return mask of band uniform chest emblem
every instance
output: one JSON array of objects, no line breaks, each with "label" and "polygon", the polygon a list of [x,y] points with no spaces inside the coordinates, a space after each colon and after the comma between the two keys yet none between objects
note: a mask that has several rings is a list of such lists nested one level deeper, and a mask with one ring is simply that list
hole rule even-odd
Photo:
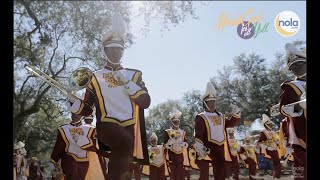
[{"label": "band uniform chest emblem", "polygon": [[82,135],[83,135],[83,129],[81,128],[70,128],[69,131],[72,136],[77,135],[75,134]]},{"label": "band uniform chest emblem", "polygon": [[153,161],[156,160],[157,156],[160,154],[160,150],[159,149],[156,149],[149,151],[149,158],[151,161],[151,163],[155,162]]},{"label": "band uniform chest emblem", "polygon": [[255,154],[254,148],[250,147],[246,149],[247,155],[251,157]]},{"label": "band uniform chest emblem", "polygon": [[169,138],[172,139],[177,139],[183,136],[181,134],[179,131],[170,130],[172,131],[169,131]]},{"label": "band uniform chest emblem", "polygon": [[218,116],[208,116],[208,117],[213,124],[213,126],[216,126],[221,124],[221,118]]},{"label": "band uniform chest emblem", "polygon": [[110,73],[103,73],[103,77],[108,84],[108,87],[113,88],[124,85],[125,84],[120,81],[117,81],[114,77],[112,72],[108,72]]}]

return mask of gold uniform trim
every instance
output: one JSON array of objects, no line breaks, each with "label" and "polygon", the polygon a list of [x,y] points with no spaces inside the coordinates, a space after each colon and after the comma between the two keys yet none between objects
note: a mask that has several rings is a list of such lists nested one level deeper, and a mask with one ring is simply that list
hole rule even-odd
[{"label": "gold uniform trim", "polygon": [[204,145],[203,141],[198,138],[195,138],[195,142],[196,141],[202,144],[203,145]]},{"label": "gold uniform trim", "polygon": [[81,162],[85,161],[89,161],[88,157],[88,153],[86,150],[86,157],[82,158],[80,158],[75,155],[68,152],[69,144],[69,142],[66,137],[64,130],[63,131],[62,127],[59,127],[58,129],[61,134],[63,139],[66,144],[65,150],[66,154],[70,155],[71,156],[77,161]]},{"label": "gold uniform trim", "polygon": [[305,150],[306,148],[306,144],[302,139],[298,138],[300,146],[301,145]]},{"label": "gold uniform trim", "polygon": [[93,87],[91,82],[87,87],[91,90],[93,90]]},{"label": "gold uniform trim", "polygon": [[[92,81],[92,83],[96,91],[101,112],[101,122],[109,122],[118,124],[122,126],[127,126],[131,125],[135,123],[135,119],[136,111],[134,107],[136,106],[134,102],[132,100],[131,103],[132,109],[133,115],[132,113],[132,118],[128,119],[124,121],[120,121],[114,118],[107,117],[107,112],[105,108],[105,105],[103,97],[101,91],[100,87],[95,76],[93,76]],[[135,76],[137,74],[136,72]]]},{"label": "gold uniform trim", "polygon": [[135,124],[135,119],[133,118],[129,119],[125,121],[122,121],[122,122],[112,118],[106,117],[102,117],[101,122],[108,122],[115,123],[124,127],[127,126],[134,124]]},{"label": "gold uniform trim", "polygon": [[[202,117],[206,125],[206,127],[208,134],[207,139],[208,137],[208,142],[211,142],[215,144],[220,145],[224,144],[225,140],[225,136],[224,138],[221,142],[215,141],[217,140],[212,140],[211,138],[211,134],[210,127],[207,121],[207,119],[203,114],[199,115]],[[223,116],[223,129],[225,125],[225,123],[224,125],[225,121]]]},{"label": "gold uniform trim", "polygon": [[[181,152],[179,152],[175,150],[172,148],[171,147],[170,151],[176,154],[180,154],[183,153],[183,147],[180,149],[182,149]],[[187,132],[183,131],[183,135],[182,140],[184,142],[185,133]],[[167,134],[168,132],[169,138],[170,136],[169,131],[166,130]]]},{"label": "gold uniform trim", "polygon": [[[297,95],[299,96],[303,93],[302,92],[295,84],[291,83],[284,83],[286,84],[293,88]],[[282,110],[282,107],[281,110],[281,114],[283,114],[285,116],[290,117],[290,115],[286,113]]]},{"label": "gold uniform trim", "polygon": [[81,101],[80,107],[78,111],[74,113],[76,114],[80,114],[82,111],[84,107],[84,103]]},{"label": "gold uniform trim", "polygon": [[149,164],[151,165],[159,168],[160,167],[164,164],[164,161],[159,164],[161,165],[157,165],[152,163]]},{"label": "gold uniform trim", "polygon": [[50,158],[49,162],[53,163],[55,166],[57,163],[57,162],[51,158]]},{"label": "gold uniform trim", "polygon": [[106,113],[104,102],[104,99],[103,101],[101,90],[96,78],[95,74],[92,79],[92,83],[95,89],[97,95],[100,108],[101,112],[101,116],[104,117],[106,117],[107,114]]},{"label": "gold uniform trim", "polygon": [[285,115],[283,116],[291,117],[291,116],[283,111],[281,107],[281,114]]},{"label": "gold uniform trim", "polygon": [[165,161],[164,151],[164,147],[162,145],[161,149],[162,157],[162,161],[159,165],[153,164],[155,163],[150,163],[150,165],[154,166],[159,168],[160,166],[164,165]]},{"label": "gold uniform trim", "polygon": [[292,87],[298,96],[302,94],[302,92],[295,84],[291,83],[284,83]]},{"label": "gold uniform trim", "polygon": [[235,118],[242,118],[240,116],[233,114],[231,115]]},{"label": "gold uniform trim", "polygon": [[140,95],[148,93],[144,90],[142,89],[141,89],[139,90],[135,93],[136,94],[129,96],[133,99],[135,99],[139,97]]},{"label": "gold uniform trim", "polygon": [[87,144],[82,146],[81,148],[84,149],[89,147],[93,145],[93,140],[92,142],[91,136],[93,132],[94,129],[92,128],[90,128],[87,136],[89,140],[89,143]]},{"label": "gold uniform trim", "polygon": [[133,76],[132,80],[134,83],[138,83],[137,82],[139,78],[142,74],[142,72],[138,71],[137,70]]}]

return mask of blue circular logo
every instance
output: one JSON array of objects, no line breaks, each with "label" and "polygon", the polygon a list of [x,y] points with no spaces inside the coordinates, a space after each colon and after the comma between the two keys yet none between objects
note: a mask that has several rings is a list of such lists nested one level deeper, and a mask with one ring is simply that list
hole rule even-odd
[{"label": "blue circular logo", "polygon": [[244,21],[238,25],[237,30],[238,35],[243,39],[251,39],[249,38],[253,37],[254,33],[254,28],[253,23],[246,21]]}]

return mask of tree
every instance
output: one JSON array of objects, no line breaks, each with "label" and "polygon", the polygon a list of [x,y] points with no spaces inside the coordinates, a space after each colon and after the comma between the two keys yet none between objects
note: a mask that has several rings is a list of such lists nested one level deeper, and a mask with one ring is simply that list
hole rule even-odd
[{"label": "tree", "polygon": [[[231,105],[234,104],[241,108],[241,120],[240,125],[235,128],[239,134],[245,134],[245,130],[249,130],[250,126],[244,125],[244,121],[247,120],[252,122],[256,120],[261,120],[262,113],[270,116],[269,112],[271,107],[279,102],[280,88],[280,84],[286,80],[293,79],[293,75],[288,70],[283,53],[275,53],[275,60],[271,62],[269,66],[266,64],[266,60],[259,55],[252,53],[250,55],[242,54],[234,58],[234,64],[230,66],[225,66],[222,71],[218,71],[218,75],[211,78],[211,80],[217,91],[217,110],[229,117],[231,116]],[[204,91],[195,90],[184,93],[183,98],[172,101],[168,101],[156,106],[150,110],[149,116],[146,118],[147,122],[147,128],[151,129],[154,131],[159,132],[166,128],[167,124],[165,120],[170,110],[173,105],[181,107],[183,114],[183,120],[180,125],[186,127],[190,138],[192,133],[193,135],[195,114],[203,111],[202,102],[201,97]],[[274,122],[277,129],[281,120],[279,116],[277,117],[270,117]],[[304,41],[295,41],[294,44],[303,49]]]},{"label": "tree", "polygon": [[[115,10],[119,11],[128,25],[127,44],[128,48],[134,41],[135,37],[130,32],[133,10],[131,7],[134,2],[126,1],[104,1],[106,2],[92,1],[88,2],[82,1],[33,1],[19,0],[14,2],[14,93],[13,98],[14,102],[13,127],[14,125],[13,135],[14,139],[20,138],[20,134],[24,129],[25,124],[30,120],[31,115],[36,114],[42,111],[47,115],[45,119],[52,121],[58,117],[66,115],[66,106],[65,105],[66,97],[33,75],[28,74],[24,66],[26,64],[37,66],[39,69],[67,87],[67,78],[75,68],[84,65],[91,68],[91,70],[95,70],[104,65],[104,56],[101,50],[101,39],[103,34],[107,31],[111,24],[112,11]],[[150,21],[160,16],[159,22],[166,25],[175,25],[184,21],[190,16],[196,18],[193,12],[194,8],[192,2],[148,2],[140,8],[145,8],[138,15],[143,16],[146,22],[146,26],[140,28],[147,28]],[[59,113],[52,113],[52,109],[59,110]],[[147,16],[151,14],[155,16]]]}]

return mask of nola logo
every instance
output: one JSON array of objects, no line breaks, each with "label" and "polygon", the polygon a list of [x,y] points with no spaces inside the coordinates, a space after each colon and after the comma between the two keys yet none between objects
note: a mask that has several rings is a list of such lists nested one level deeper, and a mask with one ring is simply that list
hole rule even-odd
[{"label": "nola logo", "polygon": [[304,167],[299,167],[301,166],[297,167],[292,167],[292,176],[295,178],[304,178],[304,174],[303,176],[304,172]]},{"label": "nola logo", "polygon": [[297,14],[291,11],[284,11],[280,13],[279,13],[275,19],[275,21],[274,23],[276,31],[281,35],[287,37],[289,37],[294,35],[299,31],[300,27],[300,19]]}]

